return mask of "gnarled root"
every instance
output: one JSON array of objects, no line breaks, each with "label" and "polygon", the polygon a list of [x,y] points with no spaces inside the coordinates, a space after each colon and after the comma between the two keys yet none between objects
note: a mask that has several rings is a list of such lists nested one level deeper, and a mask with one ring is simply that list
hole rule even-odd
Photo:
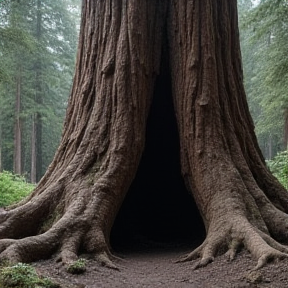
[{"label": "gnarled root", "polygon": [[[79,247],[81,243],[80,239],[81,237],[75,237],[75,235],[71,234],[71,238],[62,241],[58,234],[52,231],[47,231],[46,233],[35,236],[18,239],[4,239],[0,240],[0,262],[4,261],[13,264],[20,262],[30,262],[46,258],[58,251],[59,254],[55,261],[61,261],[64,266],[68,267],[78,260]],[[97,261],[102,266],[117,270],[119,269],[114,263],[115,258],[107,248],[105,251],[100,250],[93,253],[93,259]],[[104,246],[102,244],[98,246]]]},{"label": "gnarled root", "polygon": [[211,225],[212,229],[209,231],[205,240],[199,247],[187,255],[179,259],[177,262],[183,262],[195,260],[199,258],[200,259],[193,268],[196,269],[203,267],[214,261],[214,258],[219,254],[225,254],[229,260],[233,260],[241,247],[244,246],[257,261],[257,265],[251,270],[258,270],[271,261],[288,258],[288,247],[285,246],[279,243],[267,234],[254,227],[243,217],[238,216],[237,218],[230,218],[228,226],[226,221],[225,225]]},{"label": "gnarled root", "polygon": [[[113,262],[114,259],[108,248],[107,242],[100,224],[97,225],[96,221],[92,221],[85,213],[79,214],[76,209],[72,209],[74,205],[71,205],[64,215],[45,232],[38,235],[25,237],[18,239],[0,239],[0,261],[6,261],[10,263],[25,262],[30,262],[49,257],[55,253],[58,253],[57,260],[62,262],[66,267],[68,267],[77,261],[80,248],[82,248],[93,255],[95,260],[97,261],[103,266],[113,269],[118,269],[116,265]],[[3,228],[3,229],[8,231],[10,227],[5,227],[5,222]],[[10,223],[8,218],[6,223]]]},{"label": "gnarled root", "polygon": [[0,240],[0,261],[7,261],[10,263],[25,262],[29,262],[43,258],[45,258],[53,253],[57,247],[59,242],[56,234],[50,235],[54,233],[45,233],[40,235],[36,236],[29,237],[21,239],[6,239]]}]

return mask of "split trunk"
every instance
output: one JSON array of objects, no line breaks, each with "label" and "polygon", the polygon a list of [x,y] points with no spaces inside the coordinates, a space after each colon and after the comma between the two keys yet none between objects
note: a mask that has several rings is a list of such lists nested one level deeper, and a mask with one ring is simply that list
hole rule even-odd
[{"label": "split trunk", "polygon": [[0,257],[15,261],[32,261],[58,252],[64,263],[70,263],[77,259],[80,249],[94,254],[96,259],[110,267],[114,267],[110,250],[110,232],[125,195],[135,176],[145,145],[145,131],[156,79],[160,72],[161,61],[165,61],[171,82],[173,100],[180,142],[181,172],[187,188],[194,198],[205,224],[206,238],[202,245],[181,260],[190,260],[200,257],[197,267],[206,265],[219,253],[227,252],[231,260],[242,245],[258,260],[257,268],[263,266],[269,259],[287,257],[288,248],[279,242],[287,240],[288,194],[268,170],[257,143],[244,92],[237,19],[237,0],[214,1],[210,0],[123,0],[83,1],[82,19],[76,69],[73,86],[69,101],[61,142],[53,161],[32,195],[22,203],[0,214]]}]

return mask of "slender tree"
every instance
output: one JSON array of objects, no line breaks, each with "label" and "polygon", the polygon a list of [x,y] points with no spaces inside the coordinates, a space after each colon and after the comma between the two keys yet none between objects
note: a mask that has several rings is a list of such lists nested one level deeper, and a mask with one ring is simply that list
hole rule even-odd
[{"label": "slender tree", "polygon": [[0,124],[0,172],[2,172],[2,140],[1,142],[2,136],[2,127]]},{"label": "slender tree", "polygon": [[15,109],[15,113],[14,134],[14,170],[13,168],[14,173],[21,174],[22,172],[22,125],[23,127],[21,116],[21,68],[18,70],[20,70],[17,76],[16,77],[16,86]]},{"label": "slender tree", "polygon": [[[38,111],[32,115],[31,153],[31,182],[34,183],[41,177],[37,176],[37,169],[41,176],[42,166],[42,114]],[[41,88],[42,90],[41,67],[41,55],[38,54],[37,57],[34,70],[36,75],[35,76],[35,93],[34,100],[36,105],[40,107],[43,105],[43,98]],[[42,2],[41,0],[37,0],[36,17],[36,30],[35,37],[39,43],[41,42],[42,32],[42,15],[41,6]]]},{"label": "slender tree", "polygon": [[[15,98],[14,115],[14,150],[13,165],[13,169],[14,173],[21,174],[22,172],[22,144],[23,124],[23,120],[21,116],[22,110],[22,101],[23,96],[22,89],[22,65],[21,60],[17,64],[14,73],[15,93],[14,100]],[[22,20],[19,16],[17,6],[12,4],[11,9],[12,12],[9,19],[11,24],[12,28],[17,29],[21,24],[17,20],[21,19]],[[20,59],[20,52],[15,50],[14,57]]]},{"label": "slender tree", "polygon": [[256,268],[260,268],[270,259],[287,257],[288,249],[278,241],[287,240],[288,194],[268,170],[257,143],[244,92],[237,18],[237,0],[214,1],[210,0],[123,0],[83,1],[81,27],[75,76],[67,110],[61,143],[49,168],[30,197],[23,202],[0,214],[0,258],[12,261],[31,261],[48,256],[57,251],[64,264],[68,264],[77,259],[80,247],[95,256],[98,261],[110,267],[114,267],[109,242],[111,227],[128,189],[135,175],[144,147],[147,115],[151,104],[155,80],[159,73],[162,45],[168,42],[169,62],[175,110],[180,138],[181,169],[186,185],[194,197],[206,227],[206,239],[197,249],[181,260],[185,261],[200,257],[197,267],[206,265],[219,253],[225,251],[233,259],[239,247],[244,245],[258,262]]},{"label": "slender tree", "polygon": [[288,149],[288,108],[285,108],[284,117],[284,123],[285,121],[284,126],[284,146],[286,149],[287,151]]}]

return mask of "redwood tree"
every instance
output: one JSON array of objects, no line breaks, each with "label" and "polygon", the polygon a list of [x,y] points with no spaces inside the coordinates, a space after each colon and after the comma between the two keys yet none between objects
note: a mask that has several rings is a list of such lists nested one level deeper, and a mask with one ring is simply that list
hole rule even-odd
[{"label": "redwood tree", "polygon": [[268,170],[257,143],[244,92],[237,19],[237,0],[143,0],[85,0],[83,4],[82,19],[75,75],[67,111],[61,143],[49,168],[30,197],[0,214],[0,258],[12,261],[33,261],[57,252],[64,263],[68,264],[76,260],[80,248],[95,255],[95,259],[110,267],[114,267],[109,241],[111,228],[127,191],[135,175],[144,148],[146,123],[152,99],[155,80],[159,71],[163,43],[168,43],[169,59],[174,105],[180,138],[180,147],[182,173],[188,189],[192,193],[203,219],[207,235],[202,245],[181,260],[189,260],[200,257],[199,266],[207,265],[218,253],[226,252],[232,260],[239,247],[244,245],[258,262],[257,269],[271,259],[287,257],[288,249],[279,242],[287,240],[288,194]]}]

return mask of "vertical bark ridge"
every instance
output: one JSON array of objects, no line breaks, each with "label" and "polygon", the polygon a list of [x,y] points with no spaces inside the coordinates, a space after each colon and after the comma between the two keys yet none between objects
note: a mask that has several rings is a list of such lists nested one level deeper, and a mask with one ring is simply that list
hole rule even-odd
[{"label": "vertical bark ridge", "polygon": [[[41,256],[47,253],[38,248],[49,238],[53,242],[52,249],[60,249],[63,262],[74,261],[77,256],[77,249],[81,246],[97,255],[97,259],[111,267],[109,236],[116,214],[134,177],[144,148],[146,123],[152,98],[155,79],[159,71],[167,4],[170,8],[168,20],[169,46],[173,98],[181,143],[181,170],[187,185],[193,194],[206,226],[207,236],[202,245],[184,259],[189,260],[201,256],[200,266],[208,265],[220,250],[227,250],[230,258],[234,257],[239,246],[243,244],[258,261],[257,268],[262,267],[269,258],[276,259],[287,256],[288,249],[273,240],[270,234],[278,240],[281,235],[287,236],[287,224],[288,197],[284,190],[273,178],[266,167],[255,137],[253,124],[246,101],[242,80],[241,54],[237,36],[237,0],[214,1],[210,0],[118,0],[83,1],[82,22],[75,75],[63,132],[62,140],[51,165],[32,195],[14,209],[0,213],[0,259],[7,257],[19,261],[29,260],[29,251],[33,249]],[[38,222],[24,226],[22,222],[35,218]]]},{"label": "vertical bark ridge", "polygon": [[[134,177],[144,148],[146,123],[153,93],[155,79],[160,69],[162,38],[166,9],[166,0],[132,1],[126,0],[118,1],[110,0],[106,1],[99,0],[95,1],[83,1],[82,20],[74,81],[65,120],[62,139],[53,161],[34,192],[26,201],[27,215],[40,216],[43,221],[43,213],[60,214],[52,217],[47,232],[57,229],[62,232],[65,225],[71,227],[69,219],[79,218],[84,224],[85,235],[76,234],[75,240],[65,238],[71,245],[62,246],[64,258],[74,257],[73,247],[78,247],[79,241],[83,241],[82,245],[89,251],[97,253],[103,252],[108,253],[110,232],[115,216]],[[11,221],[14,226],[22,210],[21,206],[8,212],[15,215]],[[37,206],[42,208],[33,209],[30,199]],[[16,236],[20,237],[24,236],[22,228]],[[0,228],[0,235],[8,230]],[[46,201],[45,210],[42,204]],[[5,214],[6,219],[11,214]],[[36,227],[45,232],[41,227]]]},{"label": "vertical bark ridge", "polygon": [[[218,114],[216,93],[211,90],[217,91],[217,76],[215,64],[214,45],[215,47],[214,37],[212,29],[211,17],[204,17],[204,15],[212,15],[207,1],[190,1],[190,4],[194,5],[192,23],[188,23],[189,29],[185,28],[182,23],[178,28],[177,20],[185,18],[181,13],[187,13],[180,9],[185,1],[173,2],[173,9],[171,12],[171,18],[172,26],[177,28],[174,35],[170,35],[171,54],[174,56],[171,59],[173,70],[172,68],[173,89],[180,133],[182,164],[182,172],[193,190],[199,191],[205,183],[196,185],[192,179],[201,179],[203,175],[207,175],[205,166],[201,164],[201,168],[195,169],[194,163],[198,157],[201,160],[202,155],[208,155],[212,160],[213,149],[217,150],[220,145],[219,138],[213,136],[221,127]],[[181,43],[175,40],[184,37],[186,32],[192,31],[192,38],[194,35],[195,40],[191,47],[181,47]],[[197,204],[206,203],[204,194],[196,192],[194,196]],[[208,106],[215,106],[215,109],[207,109]],[[207,124],[212,117],[213,121]],[[208,39],[207,43],[202,39]],[[191,179],[191,170],[193,175]],[[172,59],[177,56],[176,60]],[[199,17],[199,13],[203,16]],[[184,69],[183,73],[180,72]]]},{"label": "vertical bark ridge", "polygon": [[[238,31],[236,1],[224,1],[218,2],[206,0],[204,1],[172,1],[170,16],[171,26],[175,28],[170,30],[170,52],[174,100],[180,134],[182,172],[188,183],[208,229],[209,223],[222,209],[228,212],[234,208],[238,210],[261,230],[269,233],[265,223],[268,219],[263,207],[273,206],[269,199],[271,194],[261,190],[263,186],[259,185],[259,171],[262,176],[270,174],[267,169],[255,137],[253,122],[248,109],[243,83],[240,46],[237,36]],[[185,4],[192,4],[191,22],[179,21],[186,16]],[[188,46],[182,47],[181,39],[193,36],[193,32],[200,41],[196,41],[189,46],[190,41],[185,42]],[[273,213],[279,218],[284,217],[274,209]],[[271,221],[268,221],[269,229],[271,229]],[[189,68],[190,58],[193,63]]]},{"label": "vertical bark ridge", "polygon": [[[239,42],[237,38],[238,33],[231,33],[231,40],[223,45],[228,48],[231,44],[229,51],[231,51],[228,58],[223,56],[224,62],[226,59],[226,64],[231,68],[224,71],[231,71],[227,79],[232,79],[228,83],[228,94],[234,96],[232,99],[230,96],[228,111],[231,111],[232,126],[235,130],[238,141],[240,145],[241,151],[245,158],[246,162],[249,167],[250,171],[253,171],[253,176],[256,180],[258,185],[264,192],[274,205],[287,212],[287,193],[267,169],[265,162],[259,147],[257,141],[254,131],[253,121],[250,114],[243,85],[238,84],[243,82],[241,58]],[[237,11],[230,2],[225,9],[231,14],[230,21],[232,31],[238,31],[237,24]],[[223,41],[228,38],[223,37]]]}]

